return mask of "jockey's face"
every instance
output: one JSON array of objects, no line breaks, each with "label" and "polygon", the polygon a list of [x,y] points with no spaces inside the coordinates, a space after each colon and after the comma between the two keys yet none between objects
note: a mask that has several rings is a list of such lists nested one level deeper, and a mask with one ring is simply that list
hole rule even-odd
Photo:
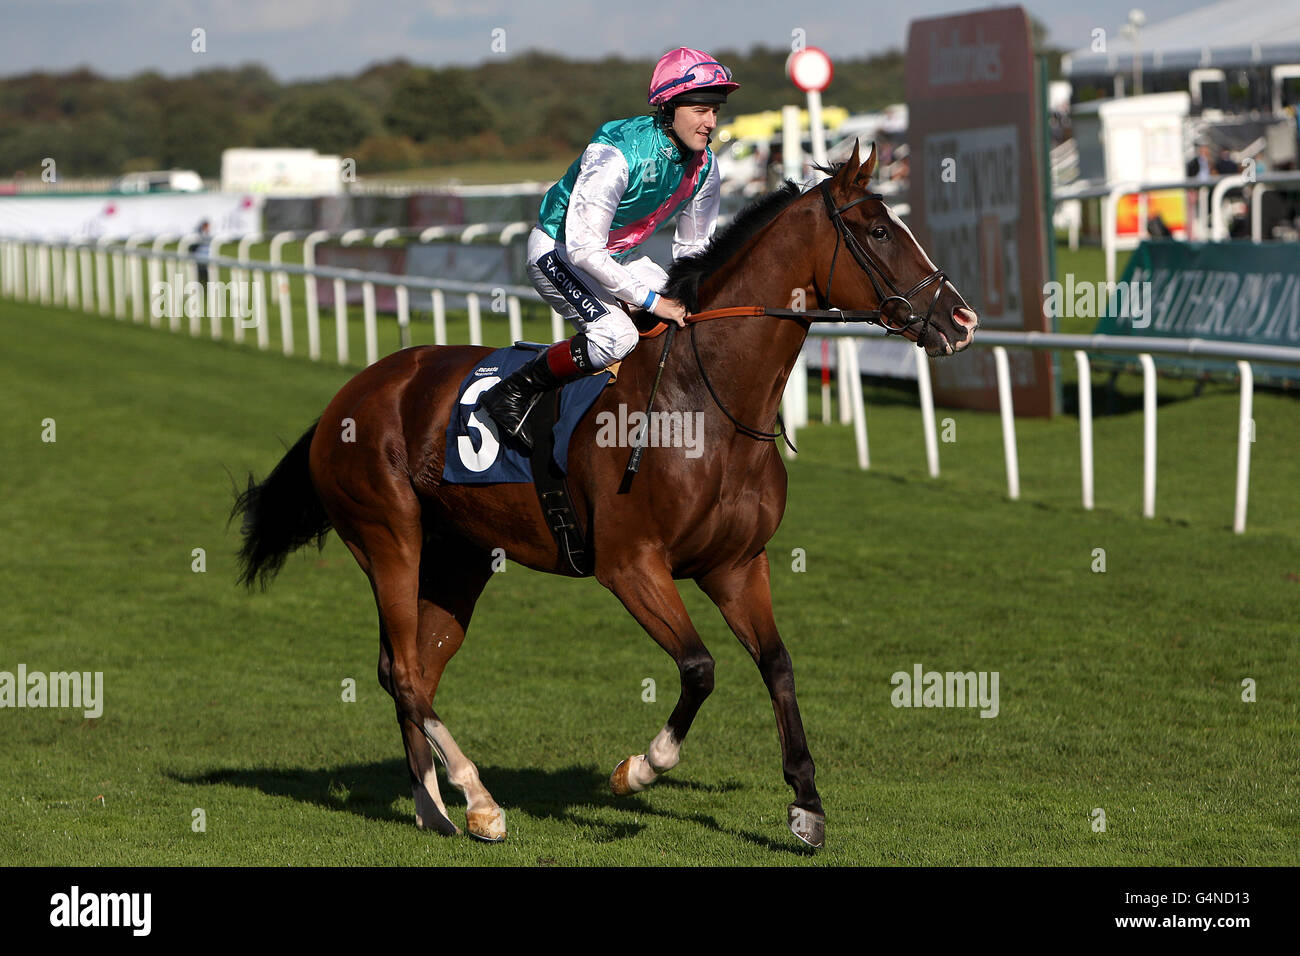
[{"label": "jockey's face", "polygon": [[704,150],[710,140],[710,134],[717,125],[719,105],[692,104],[676,107],[673,120],[673,129],[679,139],[689,148],[697,152]]}]

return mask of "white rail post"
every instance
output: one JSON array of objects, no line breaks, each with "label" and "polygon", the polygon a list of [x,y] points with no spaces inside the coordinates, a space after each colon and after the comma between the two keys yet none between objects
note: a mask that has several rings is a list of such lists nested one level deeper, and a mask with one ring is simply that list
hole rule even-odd
[{"label": "white rail post", "polygon": [[1242,186],[1245,182],[1245,178],[1241,175],[1226,175],[1213,186],[1210,201],[1211,223],[1211,240],[1216,241],[1226,241],[1229,237],[1229,230],[1224,217],[1222,205],[1223,197],[1228,189]]},{"label": "white rail post", "polygon": [[553,309],[551,311],[552,337],[554,343],[566,339],[564,321],[558,312]]},{"label": "white rail post", "polygon": [[77,309],[79,306],[77,294],[77,263],[78,257],[77,250],[70,245],[64,248],[65,264],[66,302],[69,309]]},{"label": "white rail post", "polygon": [[[188,297],[185,292],[190,282],[197,283],[198,277],[197,264],[193,258],[182,259],[181,254],[190,254],[190,245],[199,241],[201,237],[197,232],[181,235],[177,242],[177,257],[174,261],[176,278],[180,283],[181,290],[177,299],[181,304],[182,316],[189,304]],[[203,309],[201,308],[193,315],[189,316],[189,331],[192,336],[197,337],[202,333]],[[206,303],[206,290],[202,290],[202,301]]]},{"label": "white rail post", "polygon": [[[95,257],[96,269],[96,280],[98,311],[100,315],[108,316],[111,311],[110,305],[109,268],[108,254],[105,247],[112,240],[108,237],[101,237],[97,240]],[[34,296],[36,290],[30,287],[29,281],[29,299]]]},{"label": "white rail post", "polygon": [[406,285],[397,285],[395,290],[397,317],[399,329],[399,342],[400,348],[407,348],[411,346],[409,300],[409,293]]},{"label": "white rail post", "polygon": [[1238,360],[1237,365],[1241,377],[1236,494],[1233,529],[1236,534],[1244,533],[1246,521],[1250,460],[1250,447],[1255,438],[1255,430],[1252,416],[1253,394],[1253,372],[1249,362]]},{"label": "white rail post", "polygon": [[1094,506],[1094,469],[1090,363],[1085,350],[1074,350],[1078,373],[1078,394],[1081,464],[1082,505],[1085,510],[1092,510]]},{"label": "white rail post", "polygon": [[1262,232],[1262,201],[1264,193],[1270,188],[1265,184],[1257,182],[1253,184],[1251,195],[1251,222],[1252,242],[1257,244],[1263,241]]},{"label": "white rail post", "polygon": [[363,311],[366,357],[366,366],[374,364],[378,359],[378,339],[374,284],[370,281],[363,281],[362,286]]},{"label": "white rail post", "polygon": [[447,345],[445,294],[441,289],[436,289],[431,292],[435,345]]},{"label": "white rail post", "polygon": [[466,297],[467,301],[470,345],[482,346],[482,331],[480,305],[478,293],[468,293]]},{"label": "white rail post", "polygon": [[64,297],[63,278],[63,264],[62,249],[51,244],[48,249],[50,272],[50,286],[51,300],[54,305],[62,305]]},{"label": "white rail post", "polygon": [[[317,278],[313,275],[308,275],[304,277],[305,299],[307,319],[309,357],[318,362],[321,357],[320,328]],[[302,253],[304,266],[315,269],[315,246],[329,236],[328,231],[314,231],[309,234],[304,241]]]},{"label": "white rail post", "polygon": [[839,424],[848,425],[852,420],[852,412],[849,380],[847,376],[849,361],[848,353],[852,348],[852,341],[848,336],[836,338],[837,350],[837,389],[839,408]]},{"label": "white rail post", "polygon": [[851,417],[853,425],[859,465],[860,470],[867,470],[870,464],[867,429],[865,419],[864,398],[861,379],[857,343],[849,337],[844,337],[849,346],[845,353],[845,372],[848,378]]},{"label": "white rail post", "polygon": [[28,271],[27,282],[28,301],[35,303],[39,302],[41,283],[39,265],[39,240],[32,240],[27,247],[27,267]]},{"label": "white rail post", "polygon": [[117,247],[111,254],[113,291],[113,309],[115,318],[124,320],[126,316],[126,283],[125,262],[123,254]]},{"label": "white rail post", "polygon": [[350,350],[347,321],[346,287],[343,278],[334,278],[333,283],[335,306],[336,346],[339,365],[345,365],[349,361]]},{"label": "white rail post", "polygon": [[266,304],[265,287],[267,274],[261,267],[252,267],[246,273],[251,289],[251,296],[253,307],[253,317],[257,331],[258,349],[263,350],[269,349],[269,318]]},{"label": "white rail post", "polygon": [[33,295],[33,300],[38,301],[42,304],[47,304],[48,294],[47,290],[48,286],[45,265],[45,244],[39,240],[33,243],[34,250],[33,254],[35,267],[35,273]]},{"label": "white rail post", "polygon": [[829,367],[830,338],[822,338],[820,342],[821,364],[820,376],[821,380],[820,389],[821,411],[822,423],[827,426],[832,422],[832,406]]},{"label": "white rail post", "polygon": [[81,310],[86,313],[91,313],[94,308],[94,283],[92,251],[88,245],[82,245],[79,249],[79,254],[81,285]]},{"label": "white rail post", "polygon": [[[259,348],[266,348],[265,322],[258,316],[255,291],[250,288],[251,271],[242,265],[232,270],[232,302],[237,294],[240,304],[239,313],[250,307],[256,324]],[[249,262],[251,254],[251,243],[261,242],[263,238],[260,233],[248,233],[239,238],[236,256],[241,264]],[[246,327],[242,319],[232,322],[234,328],[233,337],[235,342],[242,344]],[[231,313],[236,311],[232,303]]]},{"label": "white rail post", "polygon": [[22,272],[23,268],[22,255],[22,244],[18,241],[9,242],[8,255],[9,276],[8,295],[16,300],[22,298]]},{"label": "white rail post", "polygon": [[523,336],[520,301],[517,296],[511,296],[507,298],[509,331],[512,343],[522,340]]},{"label": "white rail post", "polygon": [[516,236],[528,234],[531,231],[532,223],[523,221],[517,221],[508,224],[503,228],[499,236],[499,241],[501,245],[506,246],[510,245]]},{"label": "white rail post", "polygon": [[[20,300],[28,299],[28,275],[30,268],[30,251],[27,243],[23,240],[15,251],[16,275],[16,298]],[[88,304],[91,299],[87,299]]]},{"label": "white rail post", "polygon": [[126,239],[125,247],[128,251],[128,263],[130,270],[130,286],[132,305],[132,318],[135,323],[143,323],[145,316],[145,304],[143,270],[143,258],[138,250],[140,243],[147,241],[148,236],[140,234],[133,234]]},{"label": "white rail post", "polygon": [[1138,357],[1143,370],[1144,386],[1144,431],[1143,436],[1144,458],[1143,481],[1143,516],[1149,518],[1154,517],[1155,507],[1156,475],[1156,378],[1154,362],[1151,355],[1147,353],[1141,353]]},{"label": "white rail post", "polygon": [[919,398],[921,407],[928,473],[931,478],[939,477],[939,461],[933,393],[929,365],[929,357],[923,348],[915,348]]},{"label": "white rail post", "polygon": [[[172,278],[166,275],[165,259],[162,254],[165,246],[171,237],[164,233],[155,237],[150,247],[151,252],[148,271],[149,281],[148,293],[151,303],[151,327],[160,328],[162,316],[167,315],[171,322],[171,330],[176,331],[178,319],[171,317],[173,297],[165,289],[170,289]],[[160,282],[164,283],[165,305],[161,314],[155,314],[152,305]]]},{"label": "white rail post", "polygon": [[[271,280],[278,302],[281,328],[282,350],[284,355],[291,356],[294,350],[294,334],[292,318],[292,309],[289,280],[287,275],[283,270],[271,273]],[[269,250],[270,261],[276,265],[282,264],[282,246],[297,235],[291,231],[283,231],[275,234],[271,240]]]},{"label": "white rail post", "polygon": [[1018,500],[1020,496],[1017,452],[1009,366],[1006,349],[1002,346],[994,346],[993,350],[998,384],[999,402],[1004,444],[1004,453],[1009,497],[1013,500]]}]

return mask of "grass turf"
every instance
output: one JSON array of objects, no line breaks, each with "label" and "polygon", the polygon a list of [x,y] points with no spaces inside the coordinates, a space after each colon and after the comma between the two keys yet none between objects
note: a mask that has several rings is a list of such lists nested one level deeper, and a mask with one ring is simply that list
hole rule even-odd
[{"label": "grass turf", "polygon": [[[1130,402],[1096,424],[1098,510],[1079,509],[1075,420],[1019,422],[1023,501],[1006,501],[997,416],[952,410],[957,442],[941,445],[942,478],[925,477],[918,414],[904,391],[876,388],[867,394],[873,470],[856,470],[849,428],[803,429],[784,524],[770,546],[776,613],[794,660],[803,714],[828,815],[828,848],[804,853],[784,828],[785,787],[770,703],[752,663],[693,584],[680,585],[693,618],[718,662],[717,681],[672,774],[644,794],[616,801],[604,781],[618,759],[643,749],[673,707],[677,680],[671,662],[599,584],[542,576],[513,565],[489,584],[465,645],[443,679],[436,706],[506,811],[511,837],[495,848],[418,833],[392,703],[375,682],[376,620],[367,582],[339,541],[293,558],[269,593],[250,595],[234,587],[236,530],[226,528],[232,474],[265,473],[352,372],[116,321],[0,301],[1,368],[8,408],[0,438],[7,487],[0,554],[0,671],[103,671],[106,703],[98,720],[71,709],[0,709],[0,861],[9,864],[1065,864],[1297,864],[1296,608],[1300,598],[1300,518],[1295,507],[1300,411],[1288,395],[1257,394],[1250,522],[1245,537],[1229,532],[1235,464],[1236,392],[1214,385],[1193,401],[1183,383],[1162,383],[1157,519],[1140,519],[1141,415]],[[1000,715],[982,720],[973,709],[895,709],[889,677],[919,663],[927,669],[1000,672]],[[463,802],[443,780],[453,819],[463,822]],[[1257,681],[1258,702],[1242,702],[1242,679]],[[43,419],[56,420],[57,442],[41,442]],[[193,572],[193,548],[206,549],[206,572]],[[1092,572],[1095,548],[1106,550],[1106,573]],[[346,678],[356,680],[356,703],[340,699]],[[644,678],[657,682],[656,701],[642,701]],[[195,808],[206,812],[206,833],[191,828]],[[793,549],[806,552],[806,571],[794,571]],[[1105,810],[1106,831],[1094,830],[1093,809]]]}]

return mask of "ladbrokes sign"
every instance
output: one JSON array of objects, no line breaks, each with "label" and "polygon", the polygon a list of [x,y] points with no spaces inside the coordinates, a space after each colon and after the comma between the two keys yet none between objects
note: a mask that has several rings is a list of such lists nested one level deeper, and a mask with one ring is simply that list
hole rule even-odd
[{"label": "ladbrokes sign", "polygon": [[[907,76],[912,164],[910,225],[918,239],[980,315],[982,329],[1050,331],[1041,303],[1045,277],[1043,204],[1040,191],[1036,93],[1028,18],[1022,7],[1012,7],[910,23]],[[976,347],[934,365],[936,399],[943,404],[984,409],[997,408],[995,368],[991,350]],[[1051,362],[1048,354],[1014,350],[1009,352],[1015,410],[1020,415],[1050,416],[1052,408]]]}]

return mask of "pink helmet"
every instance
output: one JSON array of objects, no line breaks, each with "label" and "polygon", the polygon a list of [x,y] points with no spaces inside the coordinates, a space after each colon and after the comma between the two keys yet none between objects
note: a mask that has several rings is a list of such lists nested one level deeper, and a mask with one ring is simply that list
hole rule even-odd
[{"label": "pink helmet", "polygon": [[653,105],[663,104],[680,96],[696,102],[725,102],[726,96],[740,87],[731,78],[731,71],[704,52],[688,48],[678,48],[662,56],[655,67],[649,87],[648,102]]}]

